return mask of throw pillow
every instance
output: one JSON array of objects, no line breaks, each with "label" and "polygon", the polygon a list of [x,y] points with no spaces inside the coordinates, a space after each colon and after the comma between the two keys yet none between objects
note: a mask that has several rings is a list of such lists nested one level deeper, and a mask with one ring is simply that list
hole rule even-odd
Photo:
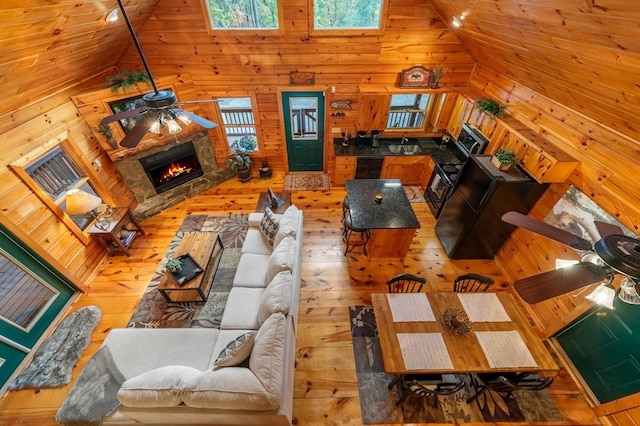
[{"label": "throw pillow", "polygon": [[274,247],[278,246],[283,239],[288,236],[296,237],[297,224],[298,220],[290,217],[284,216],[280,219],[278,229],[275,236],[273,245]]},{"label": "throw pillow", "polygon": [[162,367],[143,373],[128,380],[123,383],[117,393],[117,397],[121,404],[130,407],[169,407],[176,406],[182,403],[182,399],[179,397],[180,393],[186,382],[200,375],[201,371],[192,367],[176,365],[171,365]]},{"label": "throw pillow", "polygon": [[292,282],[292,278],[291,271],[280,271],[275,277],[267,286],[262,296],[258,312],[258,322],[261,326],[269,316],[275,312],[279,312],[284,314],[288,314],[291,300]]},{"label": "throw pillow", "polygon": [[278,273],[285,270],[293,270],[293,265],[295,258],[296,241],[293,237],[287,236],[277,245],[269,258],[267,265],[267,270],[266,281],[267,283],[271,282]]},{"label": "throw pillow", "polygon": [[272,211],[269,207],[266,207],[263,217],[260,223],[259,228],[261,234],[265,240],[269,245],[273,246],[275,235],[278,230],[279,226],[279,220]]},{"label": "throw pillow", "polygon": [[253,347],[256,332],[253,331],[242,334],[228,344],[220,353],[214,364],[214,367],[222,367],[237,366],[247,359],[250,354]]}]

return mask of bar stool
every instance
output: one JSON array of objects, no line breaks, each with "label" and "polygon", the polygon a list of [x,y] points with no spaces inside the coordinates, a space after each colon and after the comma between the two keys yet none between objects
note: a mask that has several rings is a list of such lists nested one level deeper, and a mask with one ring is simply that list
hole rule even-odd
[{"label": "bar stool", "polygon": [[348,196],[345,196],[342,203],[342,217],[341,222],[345,223],[344,222],[345,218],[348,214],[349,212],[349,203]]},{"label": "bar stool", "polygon": [[[349,251],[354,247],[359,246],[363,246],[365,257],[367,254],[366,247],[367,243],[370,238],[370,229],[363,229],[354,227],[351,222],[351,218],[349,214],[345,215],[343,224],[344,226],[344,237],[343,239],[346,243],[346,247],[344,255],[346,256]],[[351,239],[354,232],[360,234],[360,238],[357,242],[352,242]]]}]

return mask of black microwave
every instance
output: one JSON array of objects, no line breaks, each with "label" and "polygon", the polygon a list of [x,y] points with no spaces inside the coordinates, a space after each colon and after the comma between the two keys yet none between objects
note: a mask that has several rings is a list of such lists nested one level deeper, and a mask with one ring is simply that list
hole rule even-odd
[{"label": "black microwave", "polygon": [[488,144],[488,140],[476,127],[469,123],[464,123],[461,130],[458,138],[456,144],[463,152],[464,156],[468,158],[472,154],[482,154]]}]

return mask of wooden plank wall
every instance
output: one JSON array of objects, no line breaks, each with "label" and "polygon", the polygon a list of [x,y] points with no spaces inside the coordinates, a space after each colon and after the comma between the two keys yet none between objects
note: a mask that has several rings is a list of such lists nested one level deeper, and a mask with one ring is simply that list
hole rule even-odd
[{"label": "wooden plank wall", "polygon": [[[455,90],[466,85],[474,66],[474,61],[428,3],[417,0],[390,0],[384,34],[375,36],[325,36],[309,36],[308,0],[288,0],[283,7],[283,30],[281,35],[253,35],[249,32],[208,32],[205,13],[199,0],[162,0],[138,35],[153,73],[158,76],[171,75],[187,71],[191,74],[200,96],[229,96],[255,92],[257,100],[265,157],[274,170],[285,170],[284,130],[282,126],[280,96],[282,90],[312,90],[326,92],[328,106],[333,100],[352,100],[352,107],[343,118],[330,117],[332,110],[326,109],[326,146],[346,128],[354,135],[356,130],[380,128],[380,109],[388,107],[384,101],[390,92],[408,90],[395,88],[398,72],[417,64],[428,66],[444,64],[446,72],[441,81],[442,90]],[[291,71],[315,72],[315,84],[294,86],[289,83]],[[141,61],[131,47],[119,64],[120,68],[139,69]],[[327,155],[325,169],[333,168],[333,155]],[[370,111],[370,96],[374,98],[375,109]],[[369,112],[370,116],[359,114],[360,110]],[[336,94],[330,93],[333,85]]]},{"label": "wooden plank wall", "polygon": [[[637,153],[640,143],[620,133],[544,97],[529,89],[483,67],[479,67],[474,71],[470,84],[470,88],[509,105],[508,112],[519,120],[560,146],[582,163],[565,184],[553,184],[531,212],[531,216],[542,219],[570,185],[574,185],[626,226],[637,232],[640,221],[640,188],[634,179],[640,166],[640,157]],[[506,276],[513,280],[554,269],[556,258],[577,258],[573,250],[527,231],[517,230],[498,253],[496,260]],[[588,290],[576,297],[577,291],[528,307],[530,313],[545,335],[551,335],[593,305],[583,299]],[[633,395],[597,407],[597,412],[611,425],[640,424],[640,395]]]}]

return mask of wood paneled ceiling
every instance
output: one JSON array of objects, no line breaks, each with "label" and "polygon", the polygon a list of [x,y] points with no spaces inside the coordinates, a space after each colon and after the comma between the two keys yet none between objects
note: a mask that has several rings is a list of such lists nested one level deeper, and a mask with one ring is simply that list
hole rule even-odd
[{"label": "wood paneled ceiling", "polygon": [[[477,63],[481,64],[635,139],[640,139],[640,3],[628,0],[430,0],[431,4],[449,26],[453,16],[464,16],[463,27],[454,30]],[[103,19],[111,9],[118,8],[115,0],[78,1],[74,0],[47,0],[25,3],[19,0],[4,0],[0,9],[0,79],[3,89],[3,101],[0,105],[0,117],[10,114],[21,107],[53,96],[68,97],[70,92],[85,80],[108,72],[119,63],[131,41],[124,25],[111,25]],[[161,0],[130,0],[124,3],[135,27],[141,29]],[[416,6],[407,0],[407,9]],[[171,57],[163,57],[164,62],[170,61]]]}]

